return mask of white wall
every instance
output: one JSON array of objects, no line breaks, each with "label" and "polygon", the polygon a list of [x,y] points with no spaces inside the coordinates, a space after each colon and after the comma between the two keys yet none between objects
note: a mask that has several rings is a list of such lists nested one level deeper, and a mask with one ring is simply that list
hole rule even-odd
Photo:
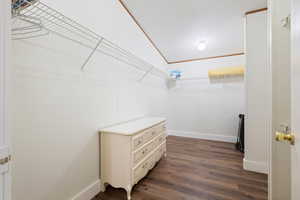
[{"label": "white wall", "polygon": [[[282,1],[278,0],[272,0],[272,43],[273,47],[272,58],[273,86],[273,134],[277,131],[283,131],[281,125],[285,125],[291,127],[291,87],[290,83],[291,77],[291,33],[289,28],[282,27],[281,20],[291,14],[291,0]],[[273,159],[272,170],[272,186],[273,195],[272,199],[276,200],[287,199],[291,199],[291,156],[291,151],[289,143],[283,143],[275,141],[275,135],[272,140],[272,155]]]},{"label": "white wall", "polygon": [[[11,116],[10,123],[13,145],[13,200],[66,200],[71,198],[88,186],[95,183],[94,193],[98,192],[99,166],[99,156],[98,131],[100,127],[146,115],[161,116],[166,116],[167,91],[164,81],[153,76],[148,76],[144,82],[140,83],[136,81],[143,74],[130,67],[111,58],[97,53],[84,72],[80,72],[80,66],[90,51],[55,36],[51,35],[46,37],[25,41],[17,41],[13,43],[13,58],[11,90]],[[138,28],[117,1],[105,0],[100,1],[88,0],[83,3],[77,4],[69,1],[49,0],[49,4],[108,38],[157,66],[163,68],[164,64],[161,58]]]},{"label": "white wall", "polygon": [[267,137],[271,130],[271,99],[272,101],[271,92],[271,71],[268,64],[268,60],[267,19],[267,11],[247,15],[246,34],[246,70],[246,107],[245,130],[245,149],[244,168],[248,170],[265,173],[268,173],[268,148]]},{"label": "white wall", "polygon": [[243,81],[224,83],[210,83],[208,76],[208,70],[223,67],[228,67],[245,65],[244,56],[236,56],[234,57],[230,57],[203,61],[199,61],[170,65],[169,64],[169,69],[180,69],[183,73],[183,79],[197,77],[203,77],[204,79],[200,80],[178,81],[176,87],[169,91],[168,110],[168,123],[170,131],[170,134],[207,139],[213,139],[225,141],[235,142],[238,130],[239,114],[244,112],[244,98],[245,94]]}]

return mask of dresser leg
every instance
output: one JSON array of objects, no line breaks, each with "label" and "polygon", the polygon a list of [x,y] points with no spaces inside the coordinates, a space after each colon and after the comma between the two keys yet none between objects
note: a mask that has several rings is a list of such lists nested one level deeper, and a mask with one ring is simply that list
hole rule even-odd
[{"label": "dresser leg", "polygon": [[127,200],[131,200],[131,192],[132,188],[130,187],[129,187],[126,189],[127,193]]},{"label": "dresser leg", "polygon": [[100,191],[103,192],[105,192],[108,185],[107,183],[102,183],[100,187]]}]

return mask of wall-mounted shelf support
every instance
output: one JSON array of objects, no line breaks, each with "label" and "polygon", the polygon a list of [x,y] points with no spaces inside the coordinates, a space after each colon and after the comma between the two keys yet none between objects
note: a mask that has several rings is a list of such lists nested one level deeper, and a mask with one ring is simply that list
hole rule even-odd
[{"label": "wall-mounted shelf support", "polygon": [[153,67],[151,68],[147,71],[146,71],[139,81],[140,82],[142,82],[147,75],[155,68]]},{"label": "wall-mounted shelf support", "polygon": [[98,48],[102,42],[104,38],[101,38],[95,47],[89,55],[83,64],[81,68],[82,71],[84,71],[84,69],[87,64]]}]

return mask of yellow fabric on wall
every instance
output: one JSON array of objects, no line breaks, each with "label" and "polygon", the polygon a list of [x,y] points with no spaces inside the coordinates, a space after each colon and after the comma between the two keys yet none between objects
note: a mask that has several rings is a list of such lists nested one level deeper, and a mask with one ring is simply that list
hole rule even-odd
[{"label": "yellow fabric on wall", "polygon": [[217,69],[213,69],[208,71],[208,76],[211,78],[219,78],[235,76],[244,76],[245,71],[245,67],[243,66],[238,66],[236,67],[226,67]]}]

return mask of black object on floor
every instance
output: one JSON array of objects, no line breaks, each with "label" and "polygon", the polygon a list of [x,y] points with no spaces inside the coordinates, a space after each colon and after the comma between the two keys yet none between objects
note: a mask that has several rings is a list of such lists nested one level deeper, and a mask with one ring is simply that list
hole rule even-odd
[{"label": "black object on floor", "polygon": [[239,114],[239,124],[238,135],[236,145],[236,149],[244,153],[244,119],[245,115],[243,114]]}]

